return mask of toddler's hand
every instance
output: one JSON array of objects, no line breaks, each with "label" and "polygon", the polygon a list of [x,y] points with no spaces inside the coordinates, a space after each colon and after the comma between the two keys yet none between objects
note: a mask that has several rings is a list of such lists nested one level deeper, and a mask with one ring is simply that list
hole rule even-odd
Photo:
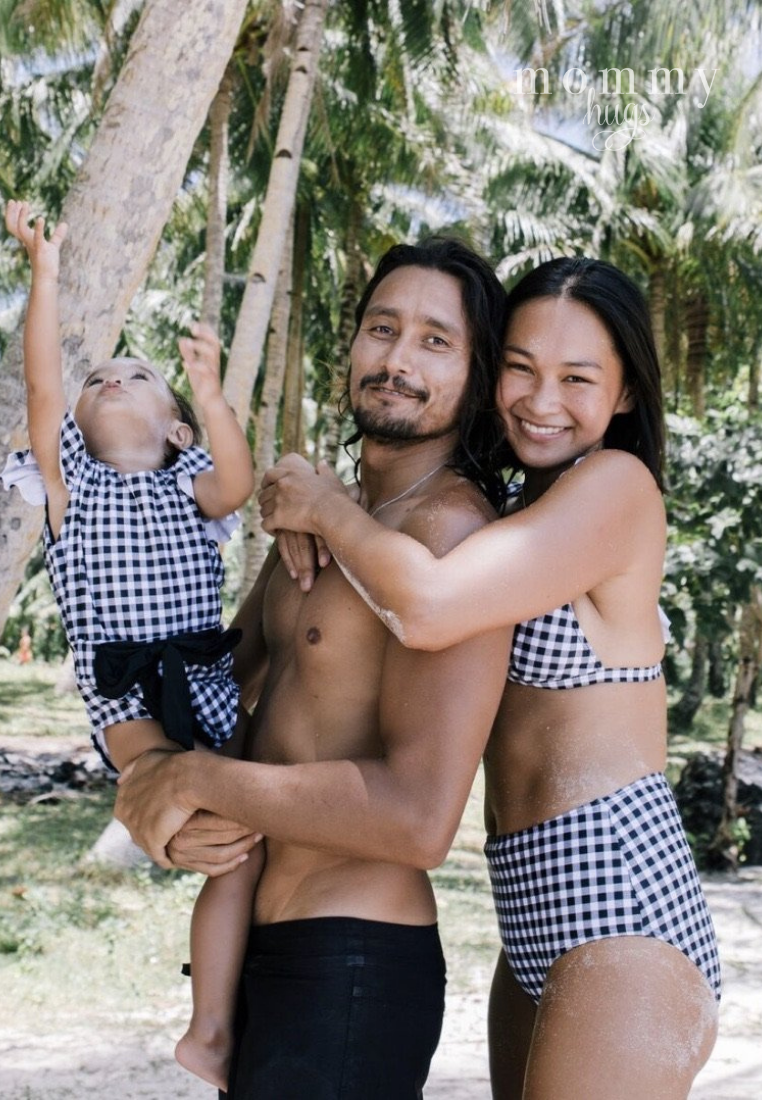
[{"label": "toddler's hand", "polygon": [[211,326],[195,322],[190,328],[191,336],[182,338],[177,342],[195,399],[202,408],[205,402],[218,397],[221,393],[220,366],[220,343]]},{"label": "toddler's hand", "polygon": [[68,226],[63,222],[55,226],[48,241],[45,237],[45,220],[41,217],[36,218],[33,226],[29,226],[30,214],[30,203],[10,200],[5,208],[5,222],[7,230],[24,245],[30,260],[33,276],[38,279],[42,278],[58,280],[60,248],[68,233]]}]

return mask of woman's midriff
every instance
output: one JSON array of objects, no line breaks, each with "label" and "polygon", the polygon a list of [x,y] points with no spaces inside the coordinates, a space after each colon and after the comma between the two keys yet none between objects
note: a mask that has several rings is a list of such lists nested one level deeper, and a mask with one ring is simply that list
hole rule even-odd
[{"label": "woman's midriff", "polygon": [[487,831],[497,835],[519,831],[625,786],[641,776],[664,768],[666,753],[665,689],[663,680],[640,684],[601,684],[565,690],[551,690],[507,683],[485,755],[485,812]]},{"label": "woman's midriff", "polygon": [[396,864],[365,861],[333,855],[268,840],[266,864],[256,892],[253,913],[254,924],[267,924],[281,921],[329,916],[346,916],[400,924],[427,925],[436,922],[437,914],[433,891],[426,871]]}]

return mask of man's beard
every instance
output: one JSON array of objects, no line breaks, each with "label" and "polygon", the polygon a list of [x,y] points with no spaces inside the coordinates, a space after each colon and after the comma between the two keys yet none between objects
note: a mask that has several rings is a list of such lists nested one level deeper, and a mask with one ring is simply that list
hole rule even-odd
[{"label": "man's beard", "polygon": [[[365,438],[376,442],[389,443],[421,442],[430,439],[440,438],[457,428],[459,419],[456,413],[451,422],[423,431],[416,419],[406,420],[395,414],[380,409],[373,411],[351,407],[351,412],[356,426]],[[400,393],[407,394],[414,400],[426,401],[429,396],[427,392],[414,390],[395,378],[391,382],[391,386]],[[360,384],[361,390],[370,385],[379,385],[390,384],[389,374],[384,373],[364,378]]]}]

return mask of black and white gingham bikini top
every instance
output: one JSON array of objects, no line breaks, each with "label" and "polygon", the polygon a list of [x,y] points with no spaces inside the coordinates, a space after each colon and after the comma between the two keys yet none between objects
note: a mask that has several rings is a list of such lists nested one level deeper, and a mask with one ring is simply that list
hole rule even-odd
[{"label": "black and white gingham bikini top", "polygon": [[[662,674],[661,662],[647,667],[606,667],[597,657],[582,630],[571,603],[567,603],[560,608],[519,624],[515,628],[507,679],[511,682],[547,689],[567,689],[600,683],[647,682],[659,679]],[[658,610],[665,644],[670,638],[669,620],[659,606]],[[521,490],[521,483],[511,483],[508,487],[508,496],[517,496]]]},{"label": "black and white gingham bikini top", "polygon": [[[662,673],[661,663],[646,667],[630,667],[608,668],[598,659],[584,634],[576,617],[573,607],[570,603],[558,609],[531,620],[518,624],[515,629],[508,674],[509,682],[549,689],[566,689],[600,683],[646,682],[658,679]],[[663,627],[668,638],[668,620],[659,607]]]}]

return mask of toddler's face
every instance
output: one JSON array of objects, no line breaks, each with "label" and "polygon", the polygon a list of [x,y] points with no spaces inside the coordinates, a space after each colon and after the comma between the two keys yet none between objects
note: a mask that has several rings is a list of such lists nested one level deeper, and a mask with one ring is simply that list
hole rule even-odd
[{"label": "toddler's face", "polygon": [[128,433],[134,442],[163,453],[170,430],[178,418],[178,410],[166,380],[154,367],[143,361],[130,358],[107,360],[94,369],[86,378],[75,409],[74,416],[83,434],[89,452],[97,457],[105,444],[113,443],[113,432]]}]

